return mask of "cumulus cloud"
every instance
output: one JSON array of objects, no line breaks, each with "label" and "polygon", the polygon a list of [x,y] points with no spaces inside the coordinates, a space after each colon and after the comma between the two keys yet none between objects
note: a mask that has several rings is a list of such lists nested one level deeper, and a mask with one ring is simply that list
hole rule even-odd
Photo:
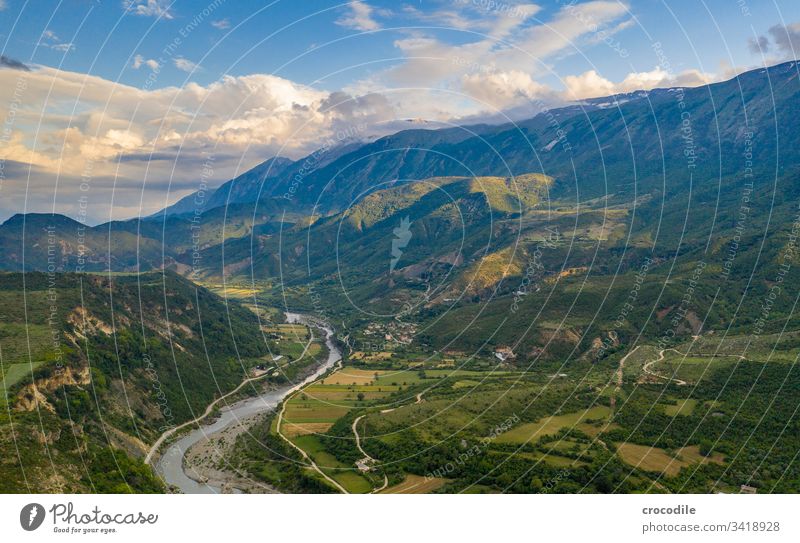
[{"label": "cumulus cloud", "polygon": [[576,100],[598,97],[641,90],[650,90],[656,88],[684,86],[691,87],[706,84],[717,80],[716,76],[695,70],[687,70],[674,75],[659,67],[655,67],[652,71],[634,72],[629,73],[622,81],[615,83],[602,76],[595,70],[589,70],[579,75],[563,77],[567,99]]},{"label": "cumulus cloud", "polygon": [[590,98],[614,93],[615,84],[603,77],[595,70],[590,70],[578,75],[564,77],[563,81],[568,95],[573,99],[577,99]]},{"label": "cumulus cloud", "polygon": [[380,24],[374,19],[374,8],[365,2],[360,0],[351,1],[347,7],[348,13],[337,20],[336,24],[344,27],[362,31],[373,31],[381,28]]},{"label": "cumulus cloud", "polygon": [[136,70],[140,69],[143,65],[148,67],[153,71],[157,71],[160,67],[160,63],[154,59],[145,59],[142,55],[138,54],[134,58],[131,67]]},{"label": "cumulus cloud", "polygon": [[453,122],[490,120],[497,122],[529,118],[547,107],[555,107],[569,101],[658,87],[697,86],[717,80],[719,76],[694,70],[670,74],[662,68],[631,72],[620,81],[613,81],[593,70],[563,78],[564,90],[557,90],[541,82],[547,77],[552,78],[553,62],[587,47],[608,47],[610,37],[631,27],[635,23],[625,2],[597,0],[580,3],[560,3],[561,7],[546,20],[539,19],[540,7],[526,3],[497,3],[457,0],[455,8],[423,11],[407,5],[399,15],[433,26],[449,25],[455,28],[482,32],[484,37],[470,35],[460,42],[447,41],[435,32],[417,28],[396,39],[394,45],[406,60],[397,65],[352,84],[347,89],[350,93],[380,92],[388,96],[398,109],[410,117],[421,117],[431,121]]},{"label": "cumulus cloud", "polygon": [[[94,216],[100,218],[131,216],[130,210],[111,203],[114,180],[125,185],[127,202],[144,198],[143,213],[152,213],[191,191],[190,185],[201,177],[204,152],[215,155],[215,180],[222,182],[269,156],[280,155],[301,158],[340,133],[367,134],[365,127],[379,126],[398,117],[393,105],[383,96],[374,93],[360,96],[322,91],[276,76],[260,74],[223,78],[208,85],[189,83],[181,88],[171,87],[149,90],[123,85],[95,76],[37,66],[26,74],[22,102],[15,105],[15,124],[0,151],[1,159],[27,165],[38,176],[71,181],[58,182],[57,209],[76,211],[79,181],[86,172],[91,173]],[[18,70],[0,70],[0,118],[7,118],[19,74]],[[29,200],[31,208],[49,208],[54,198],[52,182],[32,185]],[[6,199],[13,186],[25,186],[25,178],[14,180],[9,175],[0,200]],[[164,186],[167,181],[180,189],[166,196]]]},{"label": "cumulus cloud", "polygon": [[228,18],[223,18],[225,19],[211,21],[211,26],[220,30],[225,30],[230,28],[231,24]]},{"label": "cumulus cloud", "polygon": [[398,16],[410,19],[413,24],[425,23],[435,27],[447,26],[472,31],[457,42],[449,41],[436,29],[415,28],[406,32],[393,42],[405,61],[350,85],[347,90],[357,94],[369,91],[388,93],[399,108],[413,116],[442,121],[460,118],[474,118],[508,109],[521,114],[531,111],[531,102],[551,104],[564,98],[555,98],[555,92],[538,81],[542,76],[551,76],[553,60],[578,52],[583,47],[604,47],[603,39],[632,25],[626,2],[597,0],[575,4],[560,3],[560,9],[540,20],[541,7],[532,3],[474,2],[470,0],[458,0],[453,8],[423,11],[407,5]]},{"label": "cumulus cloud", "polygon": [[[26,76],[25,100],[17,109],[8,144],[0,147],[0,158],[26,166],[38,176],[50,175],[65,180],[79,180],[88,169],[94,181],[92,194],[105,216],[124,217],[131,210],[112,205],[109,184],[124,188],[127,202],[138,194],[144,201],[143,213],[151,213],[187,194],[201,176],[205,154],[215,155],[215,180],[223,181],[271,155],[299,158],[341,134],[380,135],[405,127],[400,119],[423,118],[431,124],[486,119],[526,118],[566,101],[659,87],[701,85],[716,77],[694,70],[673,74],[661,68],[632,72],[615,82],[593,69],[563,78],[564,90],[556,90],[541,82],[551,73],[553,60],[588,46],[605,47],[597,39],[628,28],[630,19],[625,3],[597,0],[563,6],[544,22],[535,18],[540,10],[535,4],[515,4],[490,11],[479,2],[459,0],[457,9],[444,9],[424,14],[408,6],[400,15],[435,25],[445,24],[480,31],[452,44],[433,32],[418,29],[401,33],[393,44],[407,60],[335,92],[324,91],[272,75],[227,76],[206,86],[191,82],[180,88],[143,89],[115,83],[99,77],[36,66]],[[379,30],[375,17],[386,14],[363,2],[352,2],[338,24],[360,30]],[[0,69],[0,117],[6,116],[19,73]],[[165,16],[166,2],[126,2],[127,9],[138,15]],[[76,188],[59,182],[58,205],[71,208]],[[136,54],[130,67],[160,70],[158,62]],[[175,57],[172,61],[177,69],[191,72],[199,68],[187,58]],[[28,68],[22,64],[2,56],[0,66],[20,70]],[[53,195],[30,194],[31,201],[53,202]],[[165,196],[165,186],[180,189]]]},{"label": "cumulus cloud", "polygon": [[128,12],[138,16],[142,16],[155,17],[165,19],[173,19],[174,15],[170,8],[170,0],[123,0],[122,4],[124,9]]},{"label": "cumulus cloud", "polygon": [[501,110],[514,107],[546,95],[550,90],[545,86],[533,80],[530,74],[517,70],[509,71],[493,71],[485,73],[474,73],[464,75],[461,80],[461,88],[474,99],[492,108]]}]

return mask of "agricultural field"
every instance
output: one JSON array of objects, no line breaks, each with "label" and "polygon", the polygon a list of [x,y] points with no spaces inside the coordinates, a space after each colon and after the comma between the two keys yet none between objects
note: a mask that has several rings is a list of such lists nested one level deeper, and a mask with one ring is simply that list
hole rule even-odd
[{"label": "agricultural field", "polygon": [[656,472],[673,477],[679,474],[681,468],[697,464],[713,463],[721,465],[724,461],[724,457],[718,453],[706,457],[701,455],[697,446],[684,447],[677,450],[674,455],[669,454],[666,450],[655,447],[626,443],[616,444],[618,456],[626,463],[638,469],[649,472]]},{"label": "agricultural field", "polygon": [[299,370],[320,359],[326,351],[323,339],[318,332],[303,324],[269,324],[261,326],[261,331],[267,341],[269,354],[262,358],[263,362],[257,367],[255,371],[268,371],[273,373],[276,371],[286,379],[291,380],[296,376]]},{"label": "agricultural field", "polygon": [[486,368],[496,366],[498,361],[489,359],[469,360],[465,357],[438,352],[428,353],[400,348],[396,345],[386,342],[375,346],[375,350],[355,350],[349,357],[352,364],[359,367],[372,368],[417,369],[451,369],[460,368],[465,366]]},{"label": "agricultural field", "polygon": [[244,300],[251,299],[260,292],[260,289],[256,289],[249,287],[226,284],[204,284],[205,287],[224,299],[230,298],[233,299]]},{"label": "agricultural field", "polygon": [[[368,410],[392,409],[394,405],[416,400],[411,391],[423,390],[426,385],[438,382],[440,375],[428,375],[421,372],[405,370],[401,371],[380,370],[372,371],[347,366],[325,378],[304,388],[286,401],[280,422],[274,425],[274,431],[281,434],[302,450],[314,461],[321,471],[343,486],[350,493],[361,493],[374,491],[382,479],[359,471],[353,463],[344,462],[326,450],[327,441],[322,438],[337,422],[345,418],[349,420]],[[355,438],[352,432],[345,438],[351,445]]]},{"label": "agricultural field", "polygon": [[593,422],[604,422],[610,414],[610,409],[605,406],[598,406],[582,411],[544,418],[534,422],[518,426],[496,437],[498,443],[513,443],[522,444],[537,440],[542,437],[555,435],[563,429],[568,429],[576,427],[581,423],[589,424]]},{"label": "agricultural field", "polygon": [[[632,492],[735,491],[751,478],[741,476],[742,467],[753,461],[738,452],[749,449],[756,459],[776,452],[764,438],[771,432],[754,407],[773,403],[774,383],[786,382],[777,411],[786,412],[773,424],[786,424],[800,383],[788,364],[757,363],[733,355],[729,347],[722,356],[713,357],[695,341],[688,357],[677,347],[663,350],[645,343],[634,351],[619,350],[601,362],[524,369],[506,363],[483,369],[465,365],[458,353],[433,353],[430,360],[454,359],[451,368],[407,363],[420,354],[397,356],[396,351],[353,351],[342,368],[298,392],[287,401],[279,427],[273,419],[272,436],[281,435],[304,452],[319,471],[309,475],[330,491],[339,491],[330,480],[352,493],[481,492]],[[770,465],[764,475],[779,477],[779,467]],[[795,453],[783,447],[781,456]],[[353,427],[360,438],[357,446]]]},{"label": "agricultural field", "polygon": [[372,481],[347,464],[340,461],[326,450],[322,441],[315,434],[292,437],[292,442],[306,453],[315,463],[323,473],[337,482],[350,493],[370,493],[374,488]]},{"label": "agricultural field", "polygon": [[449,480],[436,477],[428,478],[410,474],[405,476],[404,480],[400,483],[389,487],[379,492],[381,494],[423,494],[432,492],[444,486]]}]

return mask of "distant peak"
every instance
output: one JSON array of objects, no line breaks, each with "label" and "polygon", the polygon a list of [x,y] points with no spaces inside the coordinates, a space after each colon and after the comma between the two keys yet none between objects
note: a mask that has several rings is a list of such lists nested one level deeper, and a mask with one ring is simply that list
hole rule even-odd
[{"label": "distant peak", "polygon": [[3,223],[2,226],[12,226],[26,224],[38,225],[49,224],[56,225],[73,224],[81,224],[74,220],[61,214],[55,213],[17,213],[12,216]]}]

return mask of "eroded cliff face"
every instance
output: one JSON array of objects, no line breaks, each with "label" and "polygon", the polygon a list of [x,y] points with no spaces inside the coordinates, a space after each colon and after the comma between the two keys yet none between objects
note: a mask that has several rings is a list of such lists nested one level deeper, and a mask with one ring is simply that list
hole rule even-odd
[{"label": "eroded cliff face", "polygon": [[58,368],[48,377],[36,379],[30,384],[23,387],[17,395],[14,406],[17,411],[31,411],[41,408],[55,413],[55,409],[48,401],[46,395],[52,393],[63,386],[85,386],[91,383],[90,371],[88,365],[78,368],[66,367]]},{"label": "eroded cliff face", "polygon": [[[76,334],[83,338],[100,332],[109,335],[113,333],[112,327],[108,324],[93,315],[84,307],[78,306],[67,316],[67,322],[73,326]],[[126,318],[124,324],[128,324]],[[125,318],[121,314],[121,318]]]}]

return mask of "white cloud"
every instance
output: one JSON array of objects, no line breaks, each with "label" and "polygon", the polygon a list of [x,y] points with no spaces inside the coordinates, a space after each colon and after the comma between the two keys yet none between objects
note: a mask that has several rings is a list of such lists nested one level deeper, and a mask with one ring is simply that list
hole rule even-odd
[{"label": "white cloud", "polygon": [[495,38],[502,38],[541,10],[538,5],[525,3],[513,4],[496,3],[496,7],[488,8],[489,4],[483,4],[469,0],[456,1],[455,9],[441,9],[430,11],[422,11],[410,5],[404,6],[403,12],[414,20],[434,26],[443,26],[461,30],[467,30],[483,32]]},{"label": "white cloud", "polygon": [[[482,32],[487,35],[460,43],[446,42],[435,33],[416,28],[393,43],[406,60],[395,66],[352,85],[350,89],[362,92],[369,90],[386,92],[405,114],[437,120],[498,117],[501,111],[512,112],[515,118],[566,101],[665,86],[696,86],[715,80],[715,76],[692,70],[670,75],[662,69],[629,73],[622,81],[613,82],[593,70],[564,77],[564,91],[557,91],[537,81],[541,76],[552,76],[552,62],[586,47],[607,47],[611,36],[631,27],[635,23],[625,2],[597,0],[580,3],[561,3],[561,8],[544,22],[533,19],[541,10],[534,4],[481,3],[461,0],[455,9],[423,12],[413,7],[404,8],[404,15],[433,26],[447,24],[455,28]],[[443,104],[442,95],[450,97]]]},{"label": "white cloud", "polygon": [[75,45],[72,43],[60,43],[56,44],[49,45],[51,49],[62,52],[67,52],[75,50]]},{"label": "white cloud", "polygon": [[62,52],[69,52],[75,50],[75,45],[72,43],[62,43],[58,35],[53,30],[46,29],[41,35],[37,45],[45,47]]},{"label": "white cloud", "polygon": [[175,67],[185,72],[190,73],[198,69],[198,65],[191,61],[185,58],[181,57],[177,57],[173,59]]},{"label": "white cloud", "polygon": [[40,43],[43,41],[54,42],[59,42],[60,38],[51,30],[48,29],[43,32],[41,36]]},{"label": "white cloud", "polygon": [[563,80],[568,96],[574,100],[613,94],[615,86],[611,81],[601,76],[593,69],[576,76],[565,76]]},{"label": "white cloud", "polygon": [[335,23],[347,28],[364,31],[373,31],[381,28],[373,17],[374,9],[370,5],[363,1],[359,0],[354,0],[347,6],[348,14],[341,17]]},{"label": "white cloud", "polygon": [[673,75],[660,67],[656,67],[650,71],[629,73],[621,82],[615,83],[598,74],[596,70],[590,70],[576,76],[567,76],[562,79],[566,88],[565,97],[570,100],[576,100],[606,96],[614,94],[631,92],[637,90],[650,90],[656,88],[683,86],[689,87],[702,85],[718,80],[717,76],[701,72],[697,70],[687,70]]},{"label": "white cloud", "polygon": [[140,16],[158,17],[164,19],[173,19],[174,15],[170,8],[170,0],[122,0],[123,8],[127,11],[135,15]]},{"label": "white cloud", "polygon": [[215,20],[211,22],[211,26],[218,29],[223,30],[229,29],[231,26],[231,24],[228,18],[226,18],[219,20]]},{"label": "white cloud", "polygon": [[[80,178],[87,170],[91,171],[94,216],[130,217],[130,208],[111,207],[114,177],[126,187],[122,200],[139,202],[137,191],[144,191],[144,213],[152,213],[165,205],[165,184],[168,180],[182,192],[170,194],[169,203],[187,193],[201,175],[202,152],[215,154],[215,179],[222,181],[273,154],[300,158],[339,133],[371,134],[364,127],[379,127],[399,116],[386,98],[378,94],[355,97],[339,92],[320,91],[276,76],[259,74],[224,78],[206,86],[190,82],[182,88],[170,87],[148,91],[92,76],[36,65],[26,76],[26,87],[21,104],[16,107],[15,122],[9,141],[0,147],[0,159],[32,167],[37,177],[63,180],[56,195],[59,211],[74,211],[78,202]],[[7,118],[20,71],[0,69],[0,118]],[[51,209],[54,183],[32,184],[29,200],[31,209]],[[6,199],[14,186],[26,187],[25,176],[13,179],[9,171],[0,199]]]},{"label": "white cloud", "polygon": [[6,10],[8,6],[7,5],[6,0],[0,0],[0,11]]},{"label": "white cloud", "polygon": [[432,12],[422,11],[411,5],[405,5],[402,12],[417,21],[434,25],[440,25],[449,27],[460,30],[465,30],[471,27],[475,24],[475,20],[469,17],[460,9],[447,9],[437,10]]},{"label": "white cloud", "polygon": [[[432,35],[417,31],[407,37],[396,40],[395,45],[408,60],[386,71],[380,83],[386,86],[394,84],[400,86],[446,86],[472,72],[493,69],[499,72],[522,70],[534,77],[545,70],[546,60],[569,49],[576,49],[583,37],[596,35],[599,29],[605,29],[627,15],[627,6],[619,2],[598,0],[577,4],[570,4],[560,9],[547,23],[533,22],[532,18],[540,9],[534,4],[513,5],[514,9],[501,9],[487,10],[459,24],[486,32],[486,37],[458,44],[447,43]],[[475,2],[461,4],[475,9]]]},{"label": "white cloud", "polygon": [[461,82],[462,89],[469,95],[483,104],[496,109],[507,109],[535,99],[549,92],[548,88],[534,81],[530,75],[522,71],[513,70],[505,72],[474,73],[463,76]]},{"label": "white cloud", "polygon": [[[146,191],[144,212],[154,211],[165,205],[164,184],[166,179],[185,190],[168,198],[170,202],[189,191],[187,183],[197,182],[204,152],[215,154],[215,177],[221,181],[275,153],[296,158],[314,150],[337,133],[351,133],[354,126],[367,125],[363,135],[385,133],[399,126],[398,120],[412,118],[456,122],[460,119],[503,118],[498,112],[514,112],[514,118],[529,117],[548,106],[572,100],[664,86],[698,85],[716,78],[695,70],[672,74],[660,68],[630,73],[615,82],[593,70],[563,78],[565,90],[555,90],[541,82],[550,73],[552,60],[596,42],[600,30],[612,34],[630,25],[626,5],[608,1],[590,1],[557,11],[545,24],[533,19],[539,8],[527,3],[513,17],[508,10],[480,13],[470,0],[468,10],[442,10],[424,16],[412,8],[405,8],[407,18],[433,17],[482,32],[484,37],[465,34],[467,41],[447,43],[437,34],[419,30],[404,32],[394,45],[407,59],[398,65],[353,84],[342,92],[323,91],[271,75],[260,74],[224,78],[207,85],[196,84],[149,90],[122,85],[94,76],[34,66],[28,75],[24,101],[16,111],[16,124],[8,145],[0,146],[0,158],[31,165],[40,173],[78,180],[89,164],[96,179],[123,179],[132,194],[135,188]],[[375,16],[385,14],[362,2],[350,3],[344,26],[364,30],[379,29]],[[0,118],[6,118],[19,72],[0,69]],[[157,61],[137,54],[130,65],[135,69],[161,69]],[[198,68],[191,60],[173,57],[175,67],[190,73]],[[109,203],[110,189],[98,183],[92,194]],[[128,2],[130,8],[140,7],[167,6],[158,2]],[[70,197],[69,187],[60,186],[58,199]],[[109,209],[114,214],[130,213],[129,207]],[[40,200],[53,201],[53,193]]]},{"label": "white cloud", "polygon": [[142,65],[146,66],[153,71],[157,71],[160,67],[160,63],[154,59],[145,59],[142,55],[138,54],[134,58],[131,67],[136,70],[140,69]]}]

